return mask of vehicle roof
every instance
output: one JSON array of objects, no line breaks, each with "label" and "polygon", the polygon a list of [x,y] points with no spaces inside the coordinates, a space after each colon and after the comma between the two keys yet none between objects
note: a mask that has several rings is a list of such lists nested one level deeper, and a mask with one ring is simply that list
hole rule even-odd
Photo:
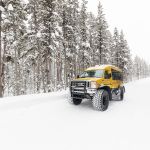
[{"label": "vehicle roof", "polygon": [[118,70],[116,71],[122,72],[121,69],[120,69],[117,67],[113,65],[97,65],[93,67],[91,67],[86,69],[86,71],[91,70],[97,70],[102,69],[106,70],[109,69],[107,70],[111,69]]}]

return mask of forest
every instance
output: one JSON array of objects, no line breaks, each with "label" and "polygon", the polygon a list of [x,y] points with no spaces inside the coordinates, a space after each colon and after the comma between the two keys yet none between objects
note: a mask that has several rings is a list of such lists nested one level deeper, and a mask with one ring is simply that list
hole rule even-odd
[{"label": "forest", "polygon": [[65,89],[69,86],[70,81],[87,68],[91,66],[106,64],[112,64],[117,66],[123,70],[124,82],[129,82],[136,79],[144,78],[150,76],[150,66],[144,59],[137,56],[133,57],[131,53],[132,51],[126,38],[123,31],[115,27],[113,32],[111,32],[101,3],[100,1],[97,7],[97,16],[91,12],[88,12],[86,0],[25,0],[1,0],[0,5],[0,97],[7,96],[13,96],[31,94],[35,93],[50,92]]}]

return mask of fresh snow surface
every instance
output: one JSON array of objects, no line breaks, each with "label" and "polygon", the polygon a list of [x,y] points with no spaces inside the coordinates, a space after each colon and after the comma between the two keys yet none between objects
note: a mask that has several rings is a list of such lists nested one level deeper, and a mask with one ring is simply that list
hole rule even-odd
[{"label": "fresh snow surface", "polygon": [[125,101],[112,101],[107,111],[103,112],[94,111],[90,102],[85,100],[80,106],[74,106],[68,103],[66,97],[66,91],[53,93],[24,96],[12,97],[0,99],[0,150],[150,150],[150,89],[150,78],[132,82],[126,85]]}]

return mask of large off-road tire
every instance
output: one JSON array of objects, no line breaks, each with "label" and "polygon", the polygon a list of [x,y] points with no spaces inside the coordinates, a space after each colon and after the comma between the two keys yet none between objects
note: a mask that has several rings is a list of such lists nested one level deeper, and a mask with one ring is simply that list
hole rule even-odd
[{"label": "large off-road tire", "polygon": [[68,98],[69,103],[76,105],[77,105],[81,104],[82,100],[83,99],[72,98],[71,96],[69,97]]},{"label": "large off-road tire", "polygon": [[99,111],[103,111],[107,110],[109,103],[109,94],[106,90],[102,89],[101,89],[97,91],[92,100],[92,102],[94,109],[98,110]]},{"label": "large off-road tire", "polygon": [[120,96],[120,100],[123,100],[124,98],[125,88],[123,88],[125,87],[121,88]]},{"label": "large off-road tire", "polygon": [[72,98],[70,92],[70,90],[67,96],[68,102],[72,104],[77,105],[81,104],[82,100],[83,99]]},{"label": "large off-road tire", "polygon": [[73,98],[72,101],[73,99],[73,104],[76,105],[77,105],[81,104],[82,100],[83,99],[79,99]]}]

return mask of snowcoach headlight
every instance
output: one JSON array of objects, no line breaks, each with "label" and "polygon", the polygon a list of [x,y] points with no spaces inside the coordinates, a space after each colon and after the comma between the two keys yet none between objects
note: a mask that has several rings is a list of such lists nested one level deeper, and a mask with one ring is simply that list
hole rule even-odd
[{"label": "snowcoach headlight", "polygon": [[99,85],[96,83],[98,82],[92,81],[90,83],[90,88],[98,88]]}]

